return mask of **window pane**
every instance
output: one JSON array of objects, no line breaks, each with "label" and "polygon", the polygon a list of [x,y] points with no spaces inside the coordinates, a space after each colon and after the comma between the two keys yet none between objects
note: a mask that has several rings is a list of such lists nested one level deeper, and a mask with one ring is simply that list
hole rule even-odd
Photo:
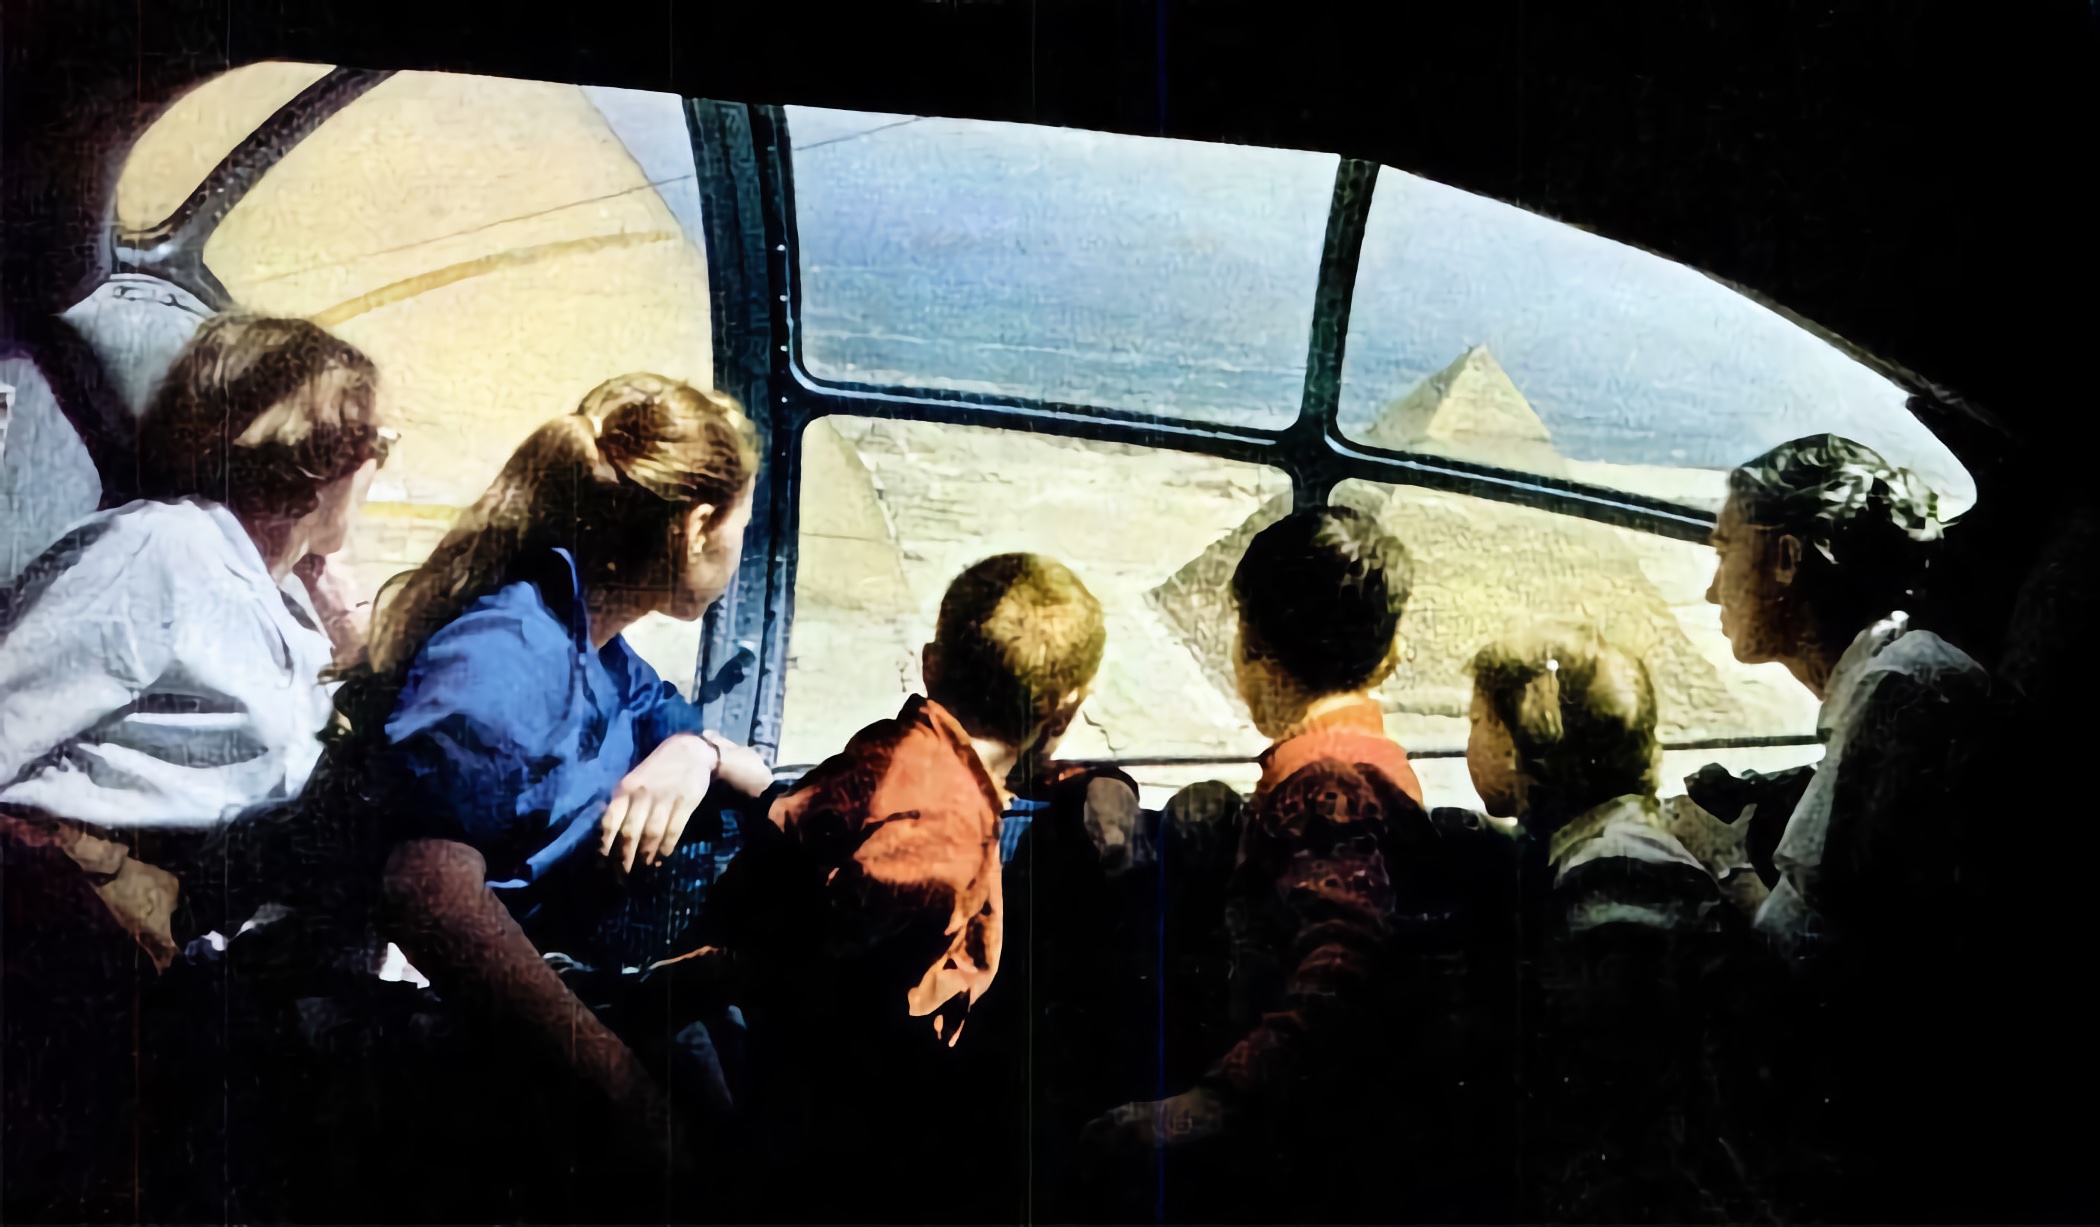
[{"label": "window pane", "polygon": [[[677,97],[471,76],[410,72],[397,74],[352,103],[288,153],[223,222],[205,249],[206,261],[239,304],[256,310],[310,317],[367,351],[381,370],[382,394],[403,435],[349,544],[345,560],[366,591],[421,561],[527,434],[549,418],[570,412],[594,385],[625,372],[649,371],[707,386],[712,380],[708,285],[689,142]],[[697,659],[699,626],[651,617],[628,635],[667,679],[689,686]]]},{"label": "window pane", "polygon": [[1518,209],[1387,168],[1381,171],[1362,250],[1347,343],[1339,422],[1348,435],[1380,446],[1443,454],[1712,507],[1723,499],[1725,471],[1788,439],[1826,431],[1847,435],[1918,471],[1942,495],[1949,515],[1973,502],[1973,484],[1949,451],[1909,413],[1897,387],[1808,332],[1690,268]]},{"label": "window pane", "polygon": [[1094,691],[1060,749],[1067,758],[1257,754],[1264,744],[1235,696],[1209,679],[1161,601],[1160,591],[1177,572],[1272,501],[1289,505],[1289,481],[1275,469],[1190,454],[934,423],[826,417],[808,426],[801,450],[799,552],[780,762],[810,764],[836,753],[859,727],[894,714],[906,696],[920,689],[919,652],[930,637],[947,583],[972,562],[1009,550],[1047,553],[1072,567],[1103,604],[1109,640]]},{"label": "window pane", "polygon": [[1718,609],[1704,600],[1716,563],[1710,547],[1526,507],[1422,488],[1351,480],[1337,486],[1331,501],[1373,514],[1413,555],[1414,584],[1401,629],[1407,658],[1381,691],[1389,728],[1410,749],[1460,749],[1465,745],[1471,685],[1465,666],[1482,646],[1538,617],[1579,617],[1592,622],[1613,642],[1642,656],[1657,690],[1660,735],[1665,742],[1748,736],[1812,734],[1818,701],[1781,666],[1738,664],[1720,630]]},{"label": "window pane", "polygon": [[126,160],[117,185],[117,216],[120,227],[140,230],[166,220],[227,155],[279,109],[332,70],[328,65],[268,62],[240,67],[200,84],[178,100],[139,138]]},{"label": "window pane", "polygon": [[1336,163],[1334,156],[1011,124],[789,108],[801,280],[801,355],[813,375],[839,381],[974,391],[1270,427],[1292,422],[1301,398],[1312,305]]}]

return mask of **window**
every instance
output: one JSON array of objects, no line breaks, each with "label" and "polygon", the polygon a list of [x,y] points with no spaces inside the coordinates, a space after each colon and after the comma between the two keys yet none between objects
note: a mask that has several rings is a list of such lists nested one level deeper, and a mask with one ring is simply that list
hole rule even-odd
[{"label": "window", "polygon": [[1337,159],[1331,155],[1164,140],[1034,126],[788,108],[799,254],[801,358],[813,376],[843,383],[974,392],[1277,429],[1291,424],[1301,399],[1314,295]]},{"label": "window", "polygon": [[176,101],[135,144],[126,161],[117,186],[117,222],[123,229],[142,230],[168,219],[227,155],[276,111],[329,73],[328,65],[270,62],[247,66],[206,81]]},{"label": "window", "polygon": [[[341,110],[283,156],[215,229],[203,260],[240,306],[312,318],[368,352],[381,370],[382,395],[403,434],[342,559],[365,592],[421,561],[532,428],[573,409],[591,388],[608,377],[641,369],[707,386],[712,383],[712,344],[705,248],[691,147],[680,100],[671,95],[436,73],[405,72],[386,79]],[[241,102],[241,115],[220,127],[243,135],[262,119],[255,101],[297,92],[307,82],[281,64],[230,73],[189,96],[142,140],[133,162],[165,144],[162,127],[212,128],[202,109],[215,98]],[[628,633],[632,642],[669,681],[691,686],[700,627],[653,616]]]},{"label": "window", "polygon": [[[1812,736],[1818,702],[1780,664],[1740,665],[1720,631],[1718,609],[1703,599],[1716,566],[1713,551],[1705,546],[1555,513],[1418,487],[1351,480],[1338,485],[1330,501],[1370,513],[1410,550],[1415,566],[1413,591],[1402,622],[1403,663],[1380,692],[1390,733],[1418,757],[1417,765],[1431,804],[1476,805],[1463,761],[1471,687],[1465,668],[1479,647],[1541,615],[1577,616],[1593,621],[1608,639],[1643,658],[1657,691],[1660,737],[1666,745],[1725,739]],[[1818,745],[1668,751],[1662,769],[1665,795],[1683,791],[1683,777],[1709,762],[1765,770],[1812,761],[1821,754]]]},{"label": "window", "polygon": [[1228,685],[1223,690],[1172,618],[1169,592],[1179,571],[1200,563],[1266,506],[1289,506],[1290,482],[1277,470],[1195,454],[1041,436],[989,428],[836,416],[812,421],[802,437],[798,562],[780,762],[809,765],[837,752],[860,726],[894,714],[906,696],[920,689],[918,651],[931,638],[941,596],[956,573],[984,557],[1020,549],[1048,554],[1071,566],[1105,607],[1109,641],[1092,696],[1060,748],[1063,756],[1081,759],[1256,755],[1265,745]]},{"label": "window", "polygon": [[1338,423],[1351,438],[1396,450],[1426,452],[1573,479],[1715,510],[1725,498],[1725,471],[1788,439],[1826,430],[1851,437],[1918,471],[1940,493],[1949,516],[1974,501],[1973,484],[1949,451],[1907,411],[1900,389],[1815,336],[1694,270],[1532,214],[1387,168],[1380,173],[1363,243],[1347,341]]}]

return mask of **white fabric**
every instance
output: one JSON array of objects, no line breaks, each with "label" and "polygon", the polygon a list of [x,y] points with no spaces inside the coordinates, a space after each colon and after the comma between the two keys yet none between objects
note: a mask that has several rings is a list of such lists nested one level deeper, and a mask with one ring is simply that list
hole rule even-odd
[{"label": "white fabric", "polygon": [[1668,831],[1657,798],[1634,794],[1619,797],[1583,814],[1556,832],[1549,846],[1549,863],[1556,871],[1556,884],[1576,867],[1608,856],[1656,863],[1679,863],[1707,874],[1706,866],[1688,851],[1678,839]]},{"label": "white fabric", "polygon": [[30,567],[0,638],[0,802],[106,827],[206,827],[299,794],[320,755],[316,736],[331,716],[331,692],[318,681],[333,652],[299,580],[274,581],[250,537],[229,510],[193,497],[170,504],[144,500],[82,518],[56,548],[83,541],[77,556],[45,584],[36,577],[51,556]]},{"label": "white fabric", "polygon": [[1781,880],[1756,913],[1756,927],[1776,938],[1783,948],[1822,928],[1815,907],[1815,875],[1823,861],[1833,799],[1845,762],[1847,745],[1880,680],[1892,675],[1935,682],[1951,674],[1967,674],[1981,680],[1985,672],[1977,662],[1932,632],[1910,630],[1906,613],[1898,612],[1860,632],[1832,670],[1817,724],[1827,741],[1824,756],[1789,820],[1773,858]]}]

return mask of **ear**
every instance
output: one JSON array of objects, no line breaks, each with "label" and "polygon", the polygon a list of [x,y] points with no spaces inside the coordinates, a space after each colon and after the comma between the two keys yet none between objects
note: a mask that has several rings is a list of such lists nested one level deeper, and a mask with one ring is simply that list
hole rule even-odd
[{"label": "ear", "polygon": [[685,535],[689,543],[697,541],[704,537],[707,526],[712,522],[716,511],[714,505],[707,503],[699,503],[690,508],[684,521]]},{"label": "ear", "polygon": [[1037,736],[1038,742],[1053,741],[1061,737],[1069,728],[1090,693],[1088,688],[1080,687],[1067,694],[1044,722]]},{"label": "ear", "polygon": [[1802,562],[1804,545],[1801,539],[1791,534],[1780,534],[1773,544],[1772,564],[1771,573],[1775,582],[1783,586],[1790,586],[1796,579]]},{"label": "ear", "polygon": [[1406,648],[1403,636],[1396,631],[1392,644],[1365,689],[1370,690],[1375,689],[1391,678],[1404,656]]},{"label": "ear", "polygon": [[939,681],[941,657],[939,644],[930,642],[922,648],[921,659],[922,685],[925,693],[930,695],[939,688]]}]

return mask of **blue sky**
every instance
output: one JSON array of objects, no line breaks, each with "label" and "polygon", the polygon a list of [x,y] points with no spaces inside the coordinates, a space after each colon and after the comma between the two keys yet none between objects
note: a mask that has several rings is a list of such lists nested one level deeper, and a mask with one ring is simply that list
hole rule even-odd
[{"label": "blue sky", "polygon": [[[973,388],[1272,426],[1289,421],[1301,389],[1313,291],[1336,159],[1331,155],[1152,139],[1054,128],[789,108],[804,289],[804,353],[816,374],[835,378]],[[1578,459],[1725,469],[1793,436],[1827,430],[1856,437],[1966,501],[1970,485],[1951,456],[1907,411],[1897,388],[1812,335],[1690,268],[1522,210],[1387,168],[1380,175],[1356,284],[1341,408],[1343,428],[1367,426],[1388,405],[1477,343],[1487,345],[1533,405],[1563,453]]]}]

